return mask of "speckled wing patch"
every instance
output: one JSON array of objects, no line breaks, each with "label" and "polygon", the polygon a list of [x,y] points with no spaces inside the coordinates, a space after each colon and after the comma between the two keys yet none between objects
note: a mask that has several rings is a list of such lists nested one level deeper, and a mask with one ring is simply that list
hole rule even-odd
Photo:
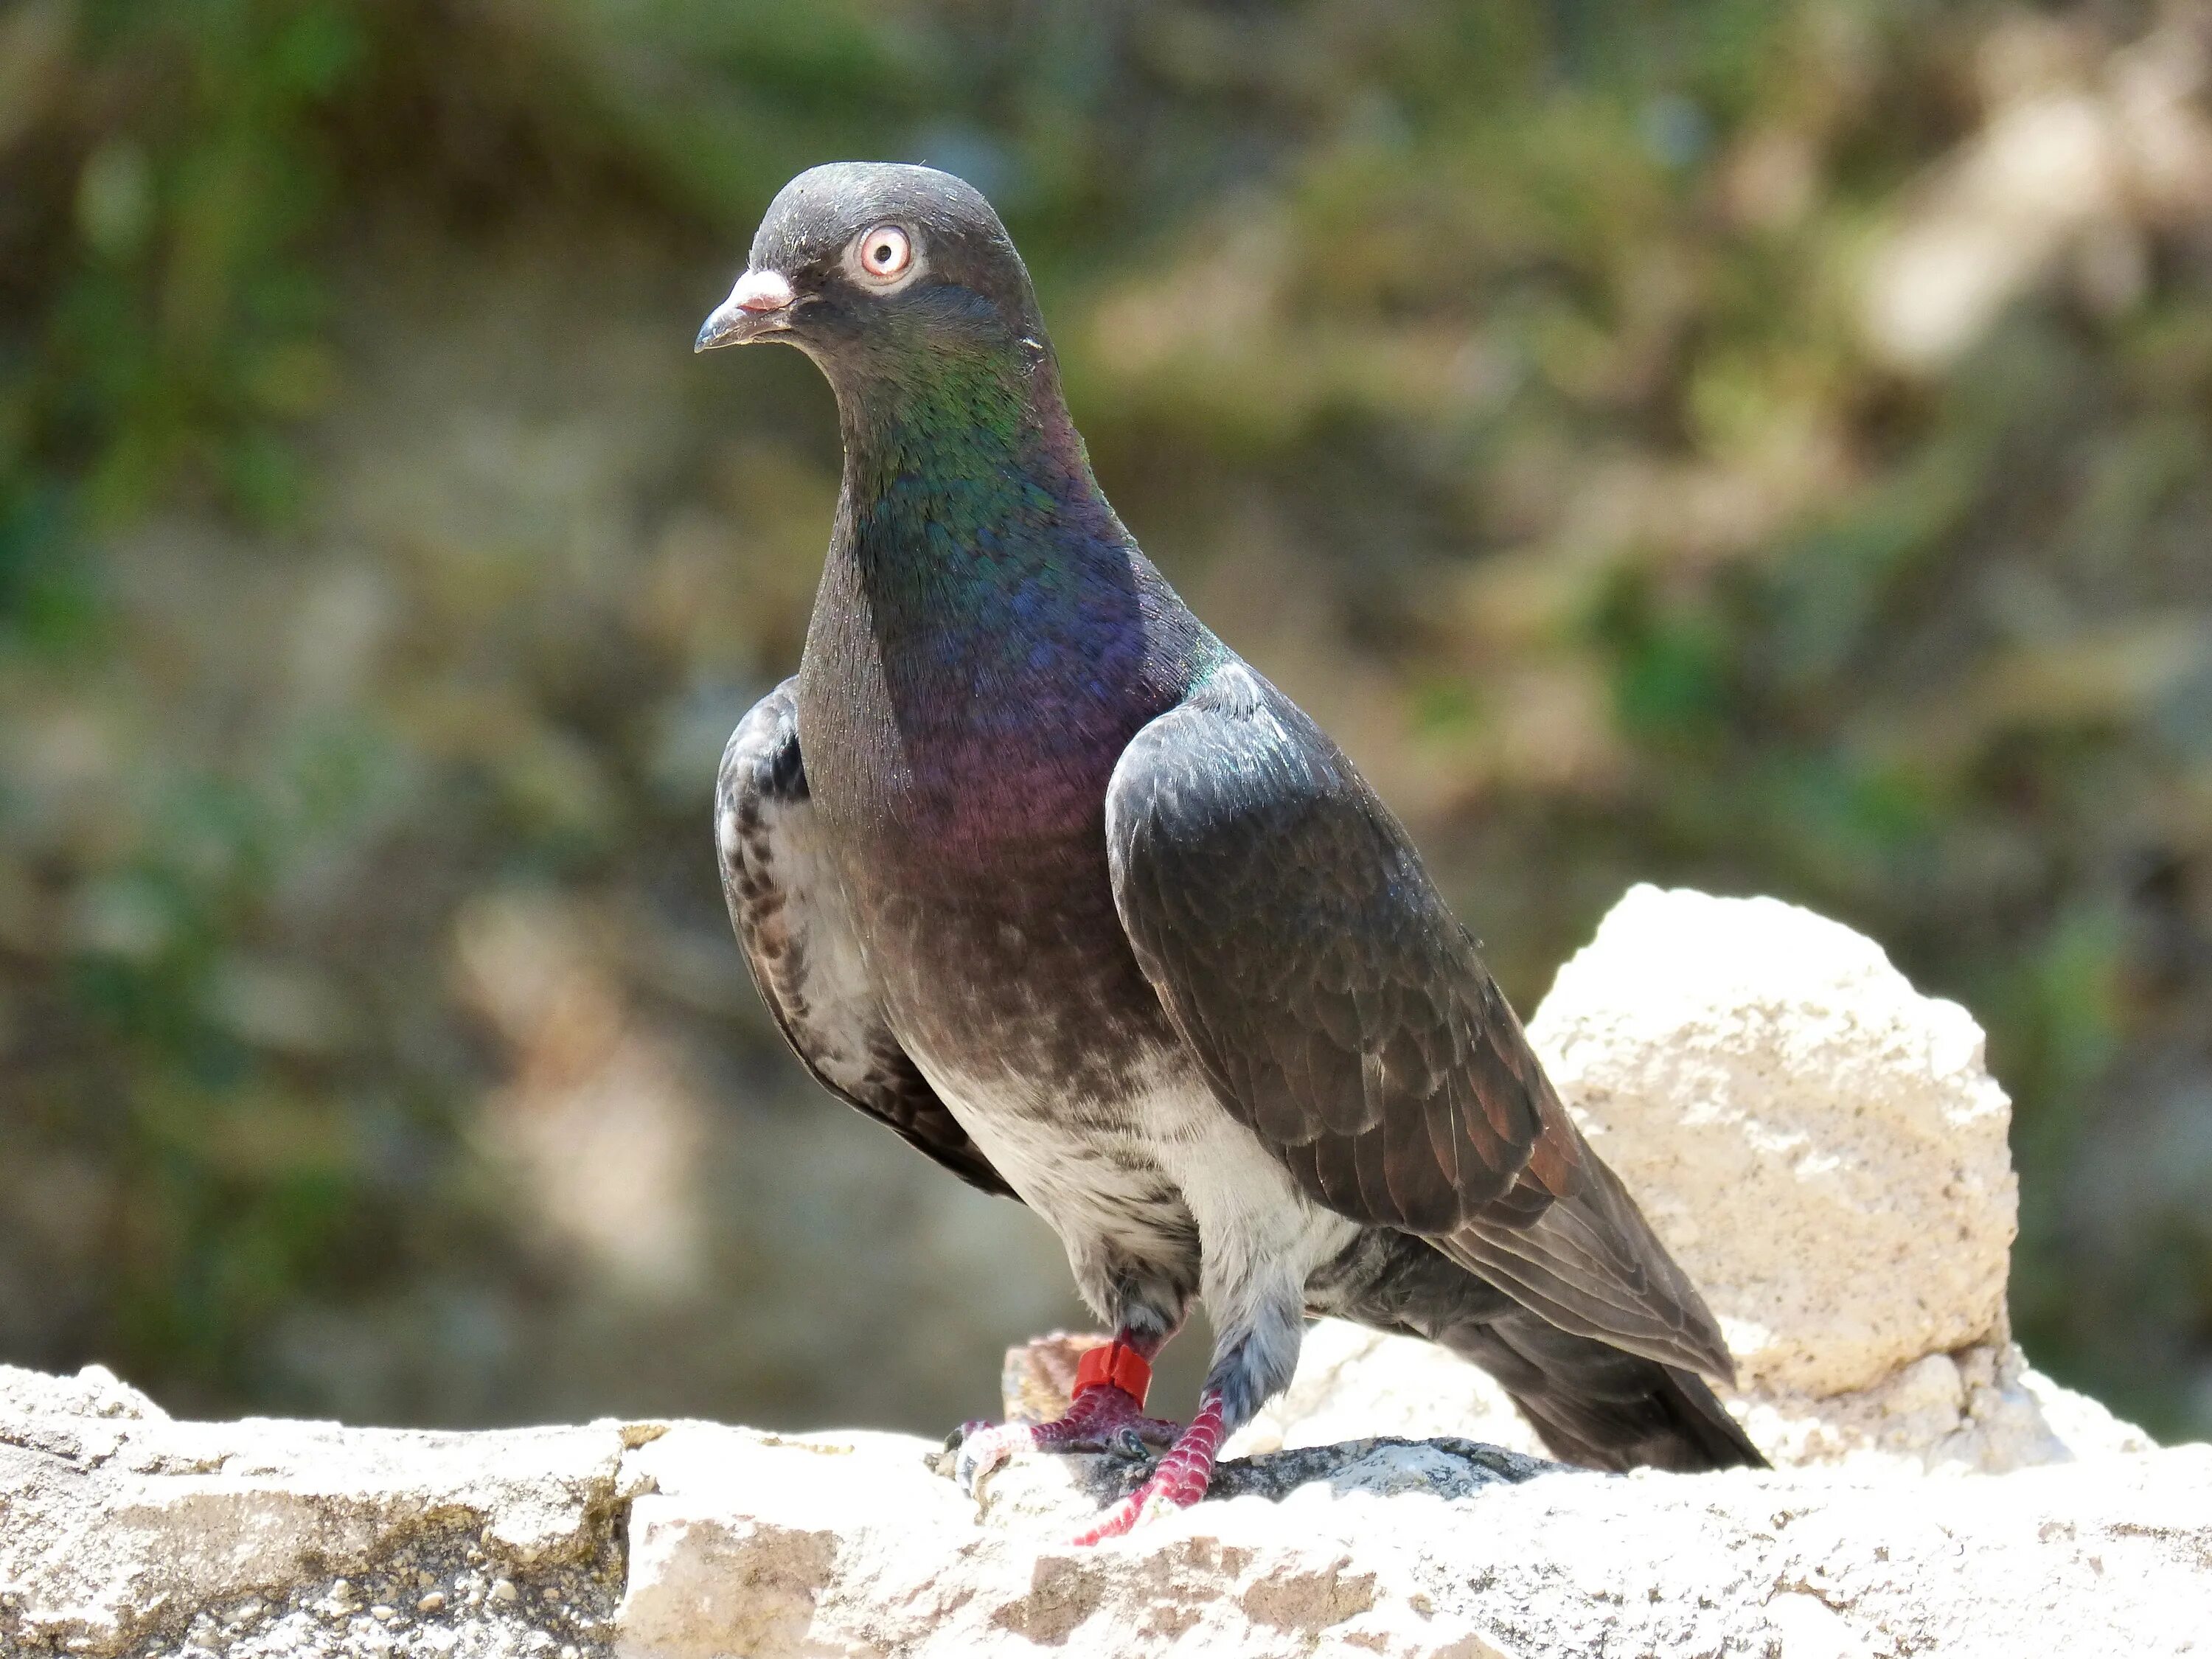
[{"label": "speckled wing patch", "polygon": [[849,1104],[890,1127],[918,1150],[981,1190],[1012,1198],[1013,1190],[968,1136],[890,1030],[863,957],[850,909],[821,849],[797,731],[795,680],[787,680],[745,715],[726,748],[717,783],[716,832],[724,890],[732,923],[759,990],[790,1046],[817,1081]]}]

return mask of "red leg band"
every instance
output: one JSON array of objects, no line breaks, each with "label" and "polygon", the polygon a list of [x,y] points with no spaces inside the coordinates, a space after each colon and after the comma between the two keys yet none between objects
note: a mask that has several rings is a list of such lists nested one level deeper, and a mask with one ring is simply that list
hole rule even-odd
[{"label": "red leg band", "polygon": [[1103,1386],[1115,1386],[1132,1396],[1141,1408],[1146,1396],[1152,1372],[1147,1360],[1117,1340],[1085,1352],[1079,1359],[1071,1400],[1079,1400],[1086,1391]]}]

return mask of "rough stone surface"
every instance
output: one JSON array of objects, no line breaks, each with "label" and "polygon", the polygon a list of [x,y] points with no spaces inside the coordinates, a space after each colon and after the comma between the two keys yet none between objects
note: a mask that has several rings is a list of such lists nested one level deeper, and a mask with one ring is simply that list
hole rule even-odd
[{"label": "rough stone surface", "polygon": [[[1289,1393],[1233,1442],[1213,1499],[1094,1550],[1061,1543],[1142,1474],[1125,1457],[1017,1460],[969,1503],[923,1441],[868,1432],[783,1437],[688,1421],[443,1435],[289,1422],[181,1423],[97,1367],[64,1379],[0,1368],[0,1655],[190,1659],[325,1655],[371,1659],[719,1659],[726,1656],[1218,1654],[1537,1659],[1553,1655],[2167,1655],[2212,1651],[2212,1447],[2166,1449],[2025,1369],[2004,1331],[2002,1283],[2013,1219],[2003,1097],[1981,1070],[1979,1034],[1960,1010],[1917,997],[1865,940],[1788,906],[1638,890],[1570,967],[1531,1029],[1570,1100],[1706,1289],[1747,1361],[1738,1413],[1781,1468],[1699,1476],[1605,1476],[1552,1464],[1495,1385],[1427,1345],[1322,1322]],[[1049,1411],[1081,1342],[1064,1338],[1010,1358],[1008,1391],[1020,1410]]]},{"label": "rough stone surface", "polygon": [[1983,1033],[1962,1007],[1917,994],[1875,943],[1837,923],[1772,899],[1735,900],[1638,886],[1607,915],[1592,943],[1565,964],[1528,1029],[1550,1073],[1596,1149],[1614,1167],[1720,1316],[1745,1382],[1816,1396],[1867,1388],[1924,1356],[2005,1340],[2005,1288],[2018,1200],[2007,1143],[2010,1103],[1984,1067]]},{"label": "rough stone surface", "polygon": [[1384,1335],[1341,1321],[1322,1320],[1310,1325],[1292,1385],[1230,1441],[1230,1455],[1316,1446],[1374,1433],[1419,1439],[1460,1434],[1536,1457],[1548,1455],[1532,1428],[1489,1376],[1419,1339]]},{"label": "rough stone surface", "polygon": [[1113,1457],[1017,1462],[990,1483],[980,1511],[933,1471],[927,1442],[875,1433],[781,1437],[699,1423],[628,1425],[466,1436],[343,1430],[307,1423],[172,1424],[148,1409],[91,1414],[113,1385],[11,1374],[0,1397],[0,1652],[201,1659],[207,1655],[672,1659],[835,1655],[1377,1655],[1431,1659],[1612,1654],[1774,1656],[2202,1652],[2212,1620],[2212,1448],[2189,1447],[1951,1481],[1826,1470],[1617,1477],[1570,1470],[1462,1440],[1354,1442],[1273,1453],[1227,1467],[1220,1498],[1096,1550],[1060,1542],[1138,1474]]},{"label": "rough stone surface", "polygon": [[[1923,1357],[1868,1390],[1822,1398],[1760,1392],[1726,1396],[1754,1441],[1778,1467],[1842,1465],[1870,1471],[1886,1465],[1916,1473],[1996,1473],[2041,1464],[2125,1455],[2154,1449],[2154,1442],[2096,1402],[2023,1367],[2017,1349],[2008,1346]],[[1425,1341],[1382,1334],[1334,1320],[1313,1325],[1292,1386],[1229,1443],[1231,1455],[1325,1444],[1366,1432],[1420,1439],[1457,1434],[1533,1455],[1546,1455],[1541,1442],[1496,1383]]]},{"label": "rough stone surface", "polygon": [[636,1502],[631,1585],[621,1613],[629,1653],[671,1659],[723,1653],[1024,1654],[1043,1648],[1086,1654],[1385,1655],[1431,1659],[1591,1654],[2178,1654],[2197,1650],[2212,1604],[2212,1521],[2202,1500],[2212,1448],[1925,1486],[1905,1503],[1891,1482],[1859,1483],[1830,1472],[1616,1477],[1555,1468],[1503,1479],[1445,1447],[1364,1443],[1256,1460],[1299,1459],[1303,1480],[1281,1499],[1229,1496],[1094,1551],[1053,1543],[1096,1511],[1100,1459],[1016,1466],[976,1516],[917,1455],[902,1463],[896,1443],[847,1437],[778,1444],[701,1427],[715,1445],[684,1444],[687,1425],[655,1447],[664,1492]]},{"label": "rough stone surface", "polygon": [[617,1425],[470,1433],[400,1432],[264,1419],[222,1425],[175,1422],[98,1367],[63,1380],[0,1366],[0,1654],[237,1653],[240,1655],[559,1654],[564,1647],[605,1649],[622,1579],[620,1474],[626,1432]]}]

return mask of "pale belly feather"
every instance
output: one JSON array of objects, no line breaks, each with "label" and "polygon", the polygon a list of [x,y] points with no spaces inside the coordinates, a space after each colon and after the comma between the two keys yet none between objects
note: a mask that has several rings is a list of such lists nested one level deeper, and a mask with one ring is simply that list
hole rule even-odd
[{"label": "pale belly feather", "polygon": [[1262,1306],[1304,1306],[1304,1285],[1316,1268],[1338,1257],[1359,1231],[1356,1224],[1311,1202],[1255,1135],[1219,1105],[1192,1061],[1170,1050],[1147,1058],[1127,1092],[1113,1103],[1054,1101],[1003,1073],[984,1081],[915,1056],[932,1085],[991,1163],[1061,1239],[1085,1299],[1103,1319],[1117,1320],[1130,1287],[1153,1285],[1179,1304],[1194,1290],[1204,1298],[1218,1334],[1249,1326]]}]

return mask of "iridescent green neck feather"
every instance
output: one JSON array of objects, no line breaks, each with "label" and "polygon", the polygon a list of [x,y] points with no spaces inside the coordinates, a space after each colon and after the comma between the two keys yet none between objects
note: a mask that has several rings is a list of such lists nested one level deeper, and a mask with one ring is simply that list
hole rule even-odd
[{"label": "iridescent green neck feather", "polygon": [[1178,699],[1220,650],[1136,546],[1099,489],[1060,396],[1049,348],[1033,337],[994,349],[970,341],[954,348],[891,338],[833,366],[847,451],[843,497],[808,649],[809,672],[864,691],[849,709],[820,708],[824,739],[866,756],[866,793],[909,830],[924,822],[956,843],[1054,827],[1073,830],[1100,810],[1103,778],[1134,731]]}]

